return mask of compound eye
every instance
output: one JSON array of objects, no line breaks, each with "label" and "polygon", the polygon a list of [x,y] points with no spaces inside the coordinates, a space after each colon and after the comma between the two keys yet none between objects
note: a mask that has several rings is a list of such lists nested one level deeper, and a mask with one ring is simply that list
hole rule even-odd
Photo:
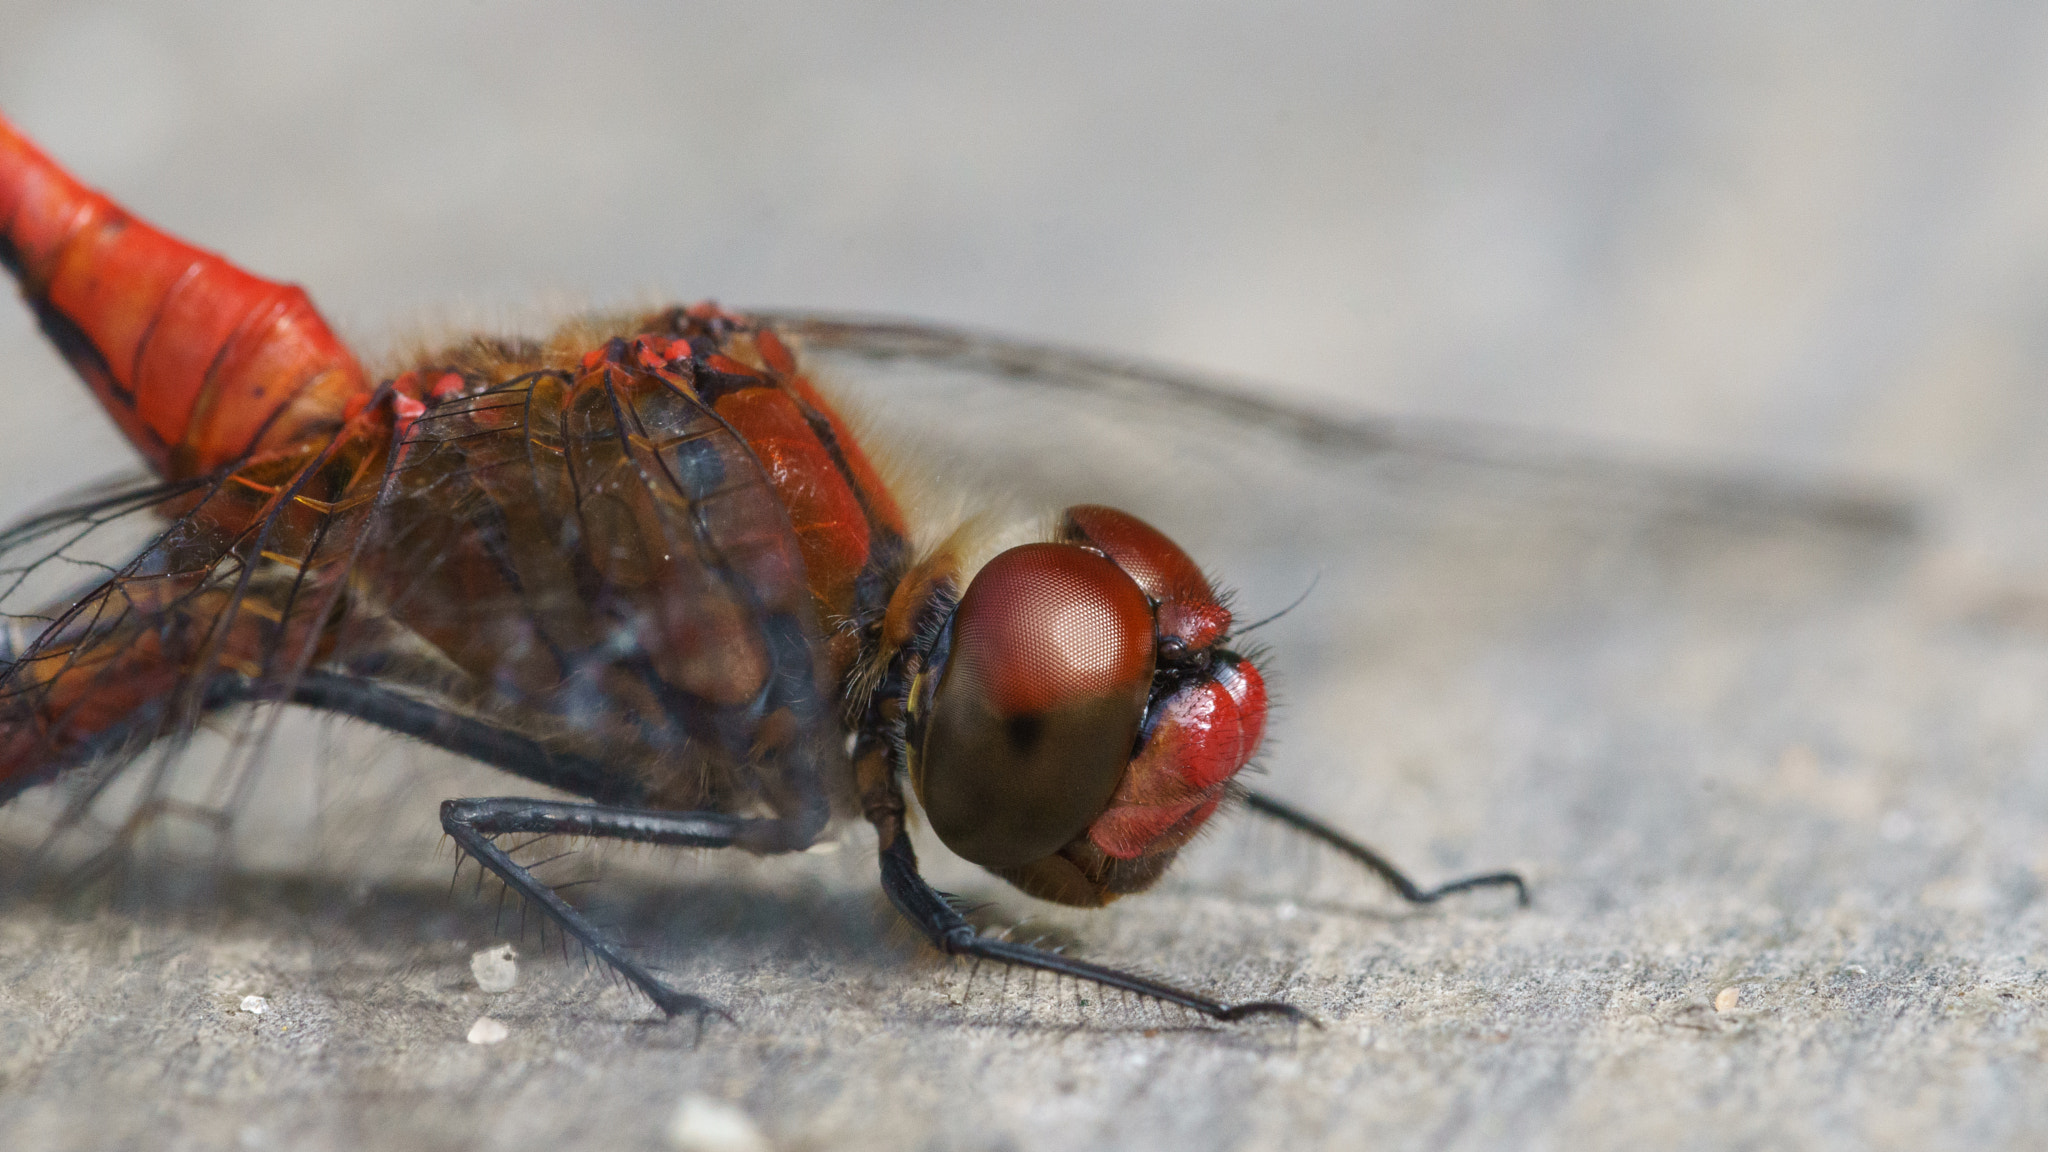
[{"label": "compound eye", "polygon": [[955,854],[986,867],[1008,867],[1043,859],[1066,845],[1106,808],[1132,757],[1154,670],[1155,626],[1149,602],[1133,580],[1112,562],[1084,548],[1065,544],[1031,544],[1008,550],[989,562],[972,580],[953,617],[951,646],[914,764],[913,783],[938,835]]},{"label": "compound eye", "polygon": [[1066,509],[1058,539],[1087,546],[1104,553],[1132,578],[1158,607],[1158,627],[1163,637],[1179,639],[1185,650],[1199,650],[1215,644],[1228,630],[1232,618],[1197,565],[1174,541],[1147,523],[1124,511],[1099,505],[1078,505]]}]

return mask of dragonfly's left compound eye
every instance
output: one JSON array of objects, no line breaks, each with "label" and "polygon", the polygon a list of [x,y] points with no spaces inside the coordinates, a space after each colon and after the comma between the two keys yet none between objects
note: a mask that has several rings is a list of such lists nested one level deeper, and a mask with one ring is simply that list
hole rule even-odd
[{"label": "dragonfly's left compound eye", "polygon": [[1075,545],[1047,543],[1019,546],[992,559],[972,580],[953,617],[950,649],[914,764],[913,783],[938,836],[957,855],[993,869],[1021,865],[1047,857],[1075,838],[1107,806],[1131,760],[1153,677],[1156,629],[1152,605],[1133,579],[1103,555]]}]

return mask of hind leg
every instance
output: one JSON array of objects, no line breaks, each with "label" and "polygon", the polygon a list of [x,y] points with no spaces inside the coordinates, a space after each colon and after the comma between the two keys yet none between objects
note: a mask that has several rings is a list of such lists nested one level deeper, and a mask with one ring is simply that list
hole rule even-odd
[{"label": "hind leg", "polygon": [[468,854],[649,997],[670,1018],[684,1013],[729,1015],[708,1000],[671,988],[496,844],[495,837],[506,834],[567,835],[696,848],[740,846],[758,849],[781,847],[786,830],[782,822],[707,812],[674,812],[506,797],[448,800],[441,805],[442,826]]}]

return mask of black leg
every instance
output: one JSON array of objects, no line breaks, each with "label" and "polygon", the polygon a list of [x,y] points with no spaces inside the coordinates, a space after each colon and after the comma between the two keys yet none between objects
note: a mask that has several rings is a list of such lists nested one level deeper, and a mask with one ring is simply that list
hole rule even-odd
[{"label": "black leg", "polygon": [[941,951],[1061,974],[1178,1005],[1218,1020],[1231,1021],[1258,1014],[1272,1014],[1315,1023],[1314,1019],[1286,1003],[1266,1001],[1229,1005],[1153,980],[1031,947],[983,937],[921,876],[907,834],[900,831],[891,842],[883,846],[880,857],[882,886],[893,904]]},{"label": "black leg", "polygon": [[[290,687],[291,702],[354,717],[534,781],[611,805],[630,806],[643,796],[638,781],[603,762],[549,750],[543,744],[521,733],[459,714],[387,688],[368,678],[313,670],[297,678]],[[254,699],[254,689],[244,683],[244,696]]]},{"label": "black leg", "polygon": [[704,812],[670,812],[507,797],[448,800],[441,805],[442,825],[468,855],[556,922],[558,926],[641,990],[670,1018],[683,1013],[730,1015],[706,1000],[668,987],[565,901],[497,846],[492,837],[513,833],[582,836],[691,847],[779,845],[786,836],[780,822]]},{"label": "black leg", "polygon": [[1421,888],[1381,855],[1313,817],[1262,793],[1252,792],[1245,797],[1249,807],[1342,852],[1382,878],[1404,899],[1414,904],[1428,904],[1450,894],[1483,887],[1512,887],[1522,908],[1530,905],[1527,887],[1521,875],[1511,872],[1496,872],[1465,877],[1428,889]]}]

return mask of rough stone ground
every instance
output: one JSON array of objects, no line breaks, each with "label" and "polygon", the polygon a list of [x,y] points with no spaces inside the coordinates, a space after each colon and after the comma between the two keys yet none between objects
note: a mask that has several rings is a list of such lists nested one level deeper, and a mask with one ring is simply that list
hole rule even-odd
[{"label": "rough stone ground", "polygon": [[[1409,421],[1288,425],[1068,362],[1056,383],[996,375],[971,356],[934,367],[836,352],[842,386],[940,481],[1025,507],[1120,501],[1163,525],[1264,615],[1318,580],[1306,604],[1264,630],[1281,705],[1264,783],[1431,877],[1512,865],[1535,883],[1533,909],[1482,895],[1415,912],[1328,855],[1234,814],[1155,892],[1093,915],[1046,908],[941,860],[934,870],[999,924],[1236,998],[1286,996],[1323,1026],[1213,1025],[1067,983],[953,966],[922,953],[879,900],[858,829],[836,851],[769,863],[621,851],[566,861],[604,874],[584,895],[677,979],[732,1009],[739,1025],[679,1026],[504,920],[436,855],[435,800],[504,789],[489,772],[314,722],[296,726],[237,825],[237,871],[148,861],[112,904],[87,892],[11,903],[0,917],[0,1145],[27,1148],[659,1148],[684,1096],[736,1103],[778,1148],[2038,1148],[2048,1128],[2048,582],[2041,579],[2039,346],[2041,19],[2016,10],[1575,8],[1541,20],[1510,4],[1465,24],[1399,4],[1365,17],[1212,15],[1208,31],[1173,32],[1141,7],[1020,25],[892,7],[859,21],[788,8],[750,19],[616,6],[572,26],[534,9],[279,14],[228,4],[182,16],[0,5],[0,105],[146,211],[266,269],[296,275],[359,328],[393,327],[423,303],[465,298],[494,309],[559,284],[609,300],[649,282],[679,294],[921,313],[1238,370],[1322,409],[1513,420],[1518,433]],[[120,449],[19,320],[0,333],[12,436],[0,490],[22,507],[119,463]],[[476,990],[469,953],[521,940],[521,982],[500,996]],[[463,1039],[485,1012],[510,1030],[494,1047]],[[0,823],[16,839],[42,812],[30,797]]]}]

